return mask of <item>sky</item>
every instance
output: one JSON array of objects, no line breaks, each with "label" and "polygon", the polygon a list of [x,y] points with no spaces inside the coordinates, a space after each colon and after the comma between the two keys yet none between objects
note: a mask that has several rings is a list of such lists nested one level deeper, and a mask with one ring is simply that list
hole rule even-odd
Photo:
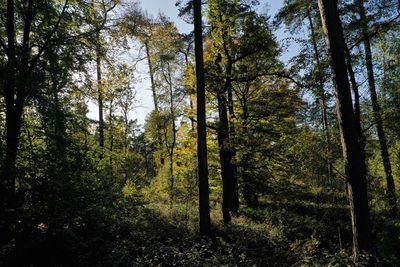
[{"label": "sky", "polygon": [[[137,102],[135,106],[134,110],[131,114],[131,119],[137,119],[140,126],[143,126],[146,116],[152,111],[153,103],[149,78],[147,72],[147,66],[144,60],[139,67],[138,65],[138,72],[136,76],[141,81],[135,84]],[[147,11],[147,13],[155,17],[160,13],[162,13],[168,17],[175,23],[180,32],[190,32],[193,26],[184,22],[178,15],[178,9],[175,5],[176,0],[139,0],[142,9]],[[283,0],[260,0],[259,10],[263,13],[265,13],[272,17],[273,17],[283,4]],[[90,118],[97,119],[97,109],[95,103],[90,103],[89,106],[90,111],[88,115]],[[288,36],[282,29],[275,33],[275,34],[279,42]],[[282,60],[285,61],[290,57],[286,52]]]}]

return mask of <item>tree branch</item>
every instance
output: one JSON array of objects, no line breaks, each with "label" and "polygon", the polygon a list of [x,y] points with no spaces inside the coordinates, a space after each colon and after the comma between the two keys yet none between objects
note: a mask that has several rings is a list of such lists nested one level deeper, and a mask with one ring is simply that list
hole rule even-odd
[{"label": "tree branch", "polygon": [[381,32],[380,30],[382,29],[382,33],[383,32],[390,30],[391,26],[396,22],[396,20],[400,18],[400,12],[397,16],[387,21],[375,25],[374,29],[368,33],[362,35],[354,44],[349,47],[349,50],[351,50],[360,44],[366,39],[372,38]]},{"label": "tree branch", "polygon": [[234,82],[249,82],[253,81],[258,78],[260,78],[266,76],[276,76],[278,77],[287,79],[291,81],[301,88],[305,88],[306,86],[288,74],[284,72],[273,72],[269,73],[260,73],[256,75],[251,76],[246,78],[232,78],[231,81]]},{"label": "tree branch", "polygon": [[[219,127],[207,124],[206,127],[216,131],[219,131]],[[188,118],[192,121],[196,123],[197,123],[197,120],[194,118],[190,116]]]}]

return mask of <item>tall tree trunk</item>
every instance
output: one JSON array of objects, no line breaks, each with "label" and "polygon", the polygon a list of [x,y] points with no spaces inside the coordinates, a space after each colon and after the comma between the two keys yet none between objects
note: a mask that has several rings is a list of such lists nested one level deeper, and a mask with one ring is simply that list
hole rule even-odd
[{"label": "tall tree trunk", "polygon": [[[232,67],[233,66],[229,63],[227,70],[227,76],[225,86],[225,90],[227,93],[228,98],[229,126],[229,132],[228,139],[229,137],[228,143],[231,144],[232,140],[235,134],[235,127],[234,123],[235,117],[234,111],[233,92],[232,84],[230,79]],[[235,157],[236,151],[231,145],[229,147],[231,155],[231,160],[230,165],[232,176],[231,181],[232,179],[232,205],[231,210],[234,214],[238,211],[239,205],[239,196],[237,188],[238,188],[237,171],[237,166],[233,161]]]},{"label": "tall tree trunk", "polygon": [[[366,143],[366,139],[363,132],[361,124],[361,117],[360,98],[359,89],[354,72],[353,67],[352,59],[350,51],[346,43],[344,43],[345,51],[346,64],[349,77],[351,86],[351,89],[353,93],[354,99],[354,109],[355,125],[358,136],[358,139],[360,143],[361,149],[361,153],[362,161],[366,163],[366,154],[365,149]],[[366,173],[368,173],[368,167],[366,164]]]},{"label": "tall tree trunk", "polygon": [[198,181],[199,189],[199,213],[200,221],[199,225],[201,235],[210,235],[211,233],[210,213],[209,200],[208,167],[207,160],[207,151],[206,128],[206,109],[205,86],[204,68],[203,49],[201,4],[201,0],[193,0],[194,12],[195,53],[196,67],[197,102],[197,111],[198,151],[198,175],[199,183]]},{"label": "tall tree trunk", "polygon": [[104,155],[104,126],[103,105],[103,92],[102,83],[101,62],[101,51],[100,38],[99,33],[97,33],[96,44],[96,58],[97,76],[97,80],[98,100],[99,130],[99,145],[101,150],[100,155],[100,159],[102,159]]},{"label": "tall tree trunk", "polygon": [[[148,66],[151,85],[152,95],[153,95],[154,111],[158,114],[159,112],[158,97],[156,89],[154,68],[151,56],[149,44],[147,39],[144,43],[145,47]],[[158,126],[157,124],[157,136],[156,136],[158,144],[161,147],[163,145],[162,136],[162,131],[159,124]],[[164,159],[162,155],[160,155],[159,161],[162,166],[164,163]]]},{"label": "tall tree trunk", "polygon": [[151,88],[153,97],[154,109],[157,113],[159,112],[158,99],[155,82],[154,76],[154,72],[153,65],[151,58],[150,50],[148,42],[149,41],[145,41],[144,43],[145,47],[147,60],[148,64],[150,80],[151,84]]},{"label": "tall tree trunk", "polygon": [[318,48],[315,32],[314,24],[310,10],[310,6],[307,9],[307,15],[309,22],[311,34],[312,43],[317,67],[318,83],[318,94],[320,99],[323,123],[323,130],[325,135],[326,149],[326,153],[325,158],[326,156],[328,179],[329,183],[333,182],[332,181],[332,174],[333,166],[331,158],[331,141],[328,121],[327,110],[327,97],[324,88],[324,81],[322,76],[322,72],[320,58],[320,54]]},{"label": "tall tree trunk", "polygon": [[110,152],[109,158],[111,173],[113,173],[113,151],[114,145],[113,120],[112,115],[113,117],[113,101],[111,98],[110,102],[109,113],[109,134],[110,144],[109,148]]},{"label": "tall tree trunk", "polygon": [[[125,102],[123,110],[124,126],[124,160],[125,158],[124,167],[124,184],[125,186],[128,180],[128,172],[129,170],[127,164],[128,164],[127,160],[128,156],[128,146],[129,122],[128,115],[129,109],[125,107],[128,106]],[[146,170],[148,170],[148,166],[146,150],[145,153],[145,160]],[[145,146],[145,151],[146,149],[146,144]]]},{"label": "tall tree trunk", "polygon": [[227,105],[226,92],[218,92],[218,107],[220,124],[218,128],[217,136],[218,136],[219,153],[220,157],[221,171],[223,191],[223,196],[222,207],[224,223],[228,224],[231,220],[230,212],[233,211],[234,199],[234,189],[233,170],[231,162],[232,160],[231,146],[229,136],[229,122],[228,118]]},{"label": "tall tree trunk", "polygon": [[6,152],[1,175],[0,216],[0,245],[10,242],[13,234],[12,231],[15,220],[16,201],[15,196],[16,170],[16,162],[17,152],[20,135],[21,122],[23,106],[23,100],[18,95],[18,88],[16,88],[17,63],[16,59],[15,36],[14,0],[7,0],[6,20],[7,42],[7,63],[4,87],[4,97],[6,108],[5,116],[6,118],[5,126],[6,134]]},{"label": "tall tree trunk", "polygon": [[330,56],[336,95],[338,120],[340,128],[341,140],[346,172],[348,197],[349,199],[352,223],[353,241],[353,253],[356,261],[362,252],[371,252],[371,240],[370,219],[367,190],[366,177],[366,166],[362,156],[362,150],[356,129],[356,124],[351,97],[350,86],[346,69],[344,40],[342,27],[337,8],[337,0],[318,0],[319,7],[324,30],[326,35],[326,43]]},{"label": "tall tree trunk", "polygon": [[[170,177],[170,202],[171,206],[172,206],[174,198],[174,185],[175,181],[173,164],[174,162],[174,153],[176,142],[176,136],[177,132],[175,119],[176,119],[175,109],[174,102],[173,87],[171,73],[170,65],[167,61],[167,74],[168,74],[165,78],[169,86],[170,107],[170,111],[172,122],[171,120],[172,134],[172,142],[169,148],[167,144],[167,148],[169,155],[169,159],[170,167],[169,165]],[[167,143],[167,136],[165,136],[166,141]]]},{"label": "tall tree trunk", "polygon": [[367,35],[368,26],[367,25],[367,19],[363,1],[357,0],[357,4],[362,25],[363,29],[364,46],[365,54],[365,63],[367,70],[368,84],[372,105],[374,117],[381,151],[381,155],[383,162],[386,177],[387,187],[387,194],[388,204],[390,211],[393,216],[396,216],[398,211],[397,206],[397,201],[396,196],[394,179],[393,178],[391,165],[386,136],[384,129],[383,124],[381,109],[378,99],[376,89],[376,84],[375,80],[373,63],[372,58],[372,51],[371,46],[370,39]]},{"label": "tall tree trunk", "polygon": [[[0,234],[5,240],[9,240],[11,228],[15,218],[16,201],[15,196],[16,172],[16,160],[19,141],[20,137],[22,110],[16,108],[13,103],[9,104],[10,101],[6,101],[6,152],[3,165],[1,187],[1,199],[2,203],[1,212],[1,221],[3,228],[6,232],[1,231]],[[5,88],[6,92],[11,89],[13,77],[10,77],[6,82]]]}]

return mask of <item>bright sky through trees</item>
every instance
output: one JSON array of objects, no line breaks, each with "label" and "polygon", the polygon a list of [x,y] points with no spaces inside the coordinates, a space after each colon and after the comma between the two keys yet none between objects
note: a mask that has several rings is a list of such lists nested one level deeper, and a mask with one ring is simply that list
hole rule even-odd
[{"label": "bright sky through trees", "polygon": [[[147,114],[152,110],[152,99],[149,80],[146,67],[145,66],[145,60],[138,68],[137,78],[139,75],[142,81],[136,85],[137,91],[137,105],[131,117],[138,119],[138,124],[143,125]],[[176,0],[141,0],[140,6],[152,16],[156,17],[160,13],[164,14],[173,21],[181,32],[188,32],[192,30],[193,26],[184,22],[178,15],[178,9],[175,5]],[[283,0],[261,0],[259,8],[260,12],[267,13],[271,18],[282,6]],[[95,120],[97,117],[97,108],[93,105],[91,105],[89,116]],[[280,41],[287,36],[281,29],[276,35],[276,36]],[[285,54],[285,58],[290,58],[291,55]]]}]

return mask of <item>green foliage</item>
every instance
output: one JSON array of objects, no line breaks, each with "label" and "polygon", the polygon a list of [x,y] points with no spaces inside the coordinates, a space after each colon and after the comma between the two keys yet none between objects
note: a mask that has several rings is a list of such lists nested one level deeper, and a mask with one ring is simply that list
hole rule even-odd
[{"label": "green foliage", "polygon": [[[28,53],[24,54],[22,34],[28,17],[28,3],[15,2],[17,82],[29,81],[24,97],[24,111],[16,164],[16,206],[13,241],[0,245],[0,266],[19,266],[354,266],[367,265],[371,256],[379,266],[399,266],[400,223],[388,214],[385,175],[368,97],[362,100],[362,124],[365,129],[368,182],[373,233],[374,255],[362,255],[357,264],[352,257],[351,225],[344,185],[344,165],[331,95],[330,75],[316,1],[287,0],[276,18],[275,28],[284,23],[291,34],[307,33],[297,40],[301,50],[285,66],[278,58],[283,51],[273,33],[267,16],[259,13],[255,1],[235,0],[209,0],[206,11],[211,30],[204,35],[207,97],[207,143],[212,237],[198,236],[198,195],[196,109],[196,86],[192,34],[180,34],[175,24],[161,14],[154,20],[135,3],[128,10],[112,12],[113,8],[119,8],[119,1],[78,1],[64,3],[56,1],[33,1]],[[395,182],[398,188],[400,173],[399,45],[398,21],[384,22],[396,15],[392,9],[395,1],[385,1],[386,5],[372,1],[364,1],[366,5],[374,49],[376,70],[383,74],[376,79]],[[240,197],[240,207],[229,225],[222,224],[222,201],[221,162],[217,137],[221,127],[217,97],[223,94],[228,99],[230,143]],[[150,112],[142,128],[132,116],[136,111],[137,69],[128,55],[138,53],[138,63],[147,57],[152,64],[155,100],[159,110]],[[4,90],[8,65],[6,5],[4,0],[0,6],[0,168],[3,168],[7,143],[6,110]],[[356,43],[361,33],[355,7],[351,1],[342,1],[341,12],[349,45]],[[102,91],[105,128],[104,149],[99,146],[99,122],[87,116],[95,110],[88,102],[98,98],[98,88]],[[363,94],[362,52],[351,50],[359,88]],[[100,86],[94,83],[94,60],[96,53],[100,54],[102,77]],[[146,55],[128,50],[136,41],[145,46]],[[321,123],[324,108],[320,103],[325,97],[328,128]],[[24,57],[28,57],[29,75],[22,78]],[[190,1],[179,1],[189,18]],[[328,157],[334,171],[329,173]],[[332,137],[328,145],[326,132]],[[16,251],[17,261],[11,262]],[[310,20],[315,28],[312,34]]]}]

